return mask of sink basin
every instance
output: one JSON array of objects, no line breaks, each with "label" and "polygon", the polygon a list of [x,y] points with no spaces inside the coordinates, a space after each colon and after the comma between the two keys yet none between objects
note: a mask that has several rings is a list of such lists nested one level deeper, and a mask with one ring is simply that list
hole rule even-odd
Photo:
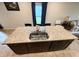
[{"label": "sink basin", "polygon": [[47,33],[48,32],[44,32],[38,31],[39,32],[34,32],[30,33],[29,39],[32,40],[47,40],[49,37]]}]

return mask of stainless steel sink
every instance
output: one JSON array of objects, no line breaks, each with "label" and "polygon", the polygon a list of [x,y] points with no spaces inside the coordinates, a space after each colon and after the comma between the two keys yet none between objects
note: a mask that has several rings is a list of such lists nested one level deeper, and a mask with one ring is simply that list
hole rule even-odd
[{"label": "stainless steel sink", "polygon": [[38,31],[39,32],[34,32],[30,33],[29,38],[31,40],[47,40],[49,37],[47,33],[48,32],[44,32]]}]

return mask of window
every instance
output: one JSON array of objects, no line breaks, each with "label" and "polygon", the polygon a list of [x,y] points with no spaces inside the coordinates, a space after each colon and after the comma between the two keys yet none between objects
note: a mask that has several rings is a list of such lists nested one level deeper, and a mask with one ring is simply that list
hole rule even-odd
[{"label": "window", "polygon": [[40,3],[35,3],[35,11],[36,15],[35,13],[36,20],[36,24],[41,24],[41,20],[42,12],[42,4]]},{"label": "window", "polygon": [[36,26],[37,24],[41,26],[45,26],[45,22],[46,14],[47,6],[47,2],[32,2],[32,13],[33,21],[33,25]]}]

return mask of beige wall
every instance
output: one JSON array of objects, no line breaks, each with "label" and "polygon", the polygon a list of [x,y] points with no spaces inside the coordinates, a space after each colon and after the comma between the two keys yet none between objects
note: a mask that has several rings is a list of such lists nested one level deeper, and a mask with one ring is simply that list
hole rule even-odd
[{"label": "beige wall", "polygon": [[[15,28],[20,26],[24,26],[25,23],[32,23],[32,16],[31,3],[29,2],[27,3],[19,2],[20,11],[7,11],[6,7],[5,7],[4,3],[0,2],[0,24],[2,24],[5,29]],[[46,22],[48,22],[52,23],[56,20],[64,20],[62,19],[66,16],[71,16],[71,18],[72,20],[77,19],[79,19],[79,3],[77,2],[71,3],[73,2],[67,2],[69,3],[65,2],[49,2],[47,7]]]},{"label": "beige wall", "polygon": [[77,2],[72,3],[74,2],[52,2],[48,3],[48,4],[46,18],[46,22],[50,22],[53,23],[53,21],[58,20],[64,20],[62,19],[66,16],[71,16],[71,18],[72,20],[77,19],[79,19],[79,3]]},{"label": "beige wall", "polygon": [[2,24],[5,29],[12,29],[20,26],[24,26],[25,23],[32,23],[32,16],[31,5],[30,1],[29,3],[25,3],[21,2],[18,3],[20,8],[20,11],[8,11],[5,6],[4,3],[0,2],[0,24]]}]

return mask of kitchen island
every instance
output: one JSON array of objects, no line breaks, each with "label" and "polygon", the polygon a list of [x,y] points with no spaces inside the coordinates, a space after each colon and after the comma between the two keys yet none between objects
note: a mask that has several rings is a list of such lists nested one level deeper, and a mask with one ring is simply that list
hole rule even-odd
[{"label": "kitchen island", "polygon": [[[68,47],[70,43],[71,45],[72,41],[76,40],[74,39],[79,39],[70,32],[66,30],[61,26],[57,25],[58,26],[45,26],[45,31],[48,33],[49,37],[48,39],[44,40],[31,40],[30,41],[29,36],[33,29],[34,31],[35,29],[35,27],[20,27],[16,28],[14,32],[13,32],[3,44],[5,44],[9,46],[16,54],[21,54],[28,53],[32,52],[30,53],[35,52],[40,52],[51,51],[62,50]],[[43,27],[42,25],[41,27]]]}]

